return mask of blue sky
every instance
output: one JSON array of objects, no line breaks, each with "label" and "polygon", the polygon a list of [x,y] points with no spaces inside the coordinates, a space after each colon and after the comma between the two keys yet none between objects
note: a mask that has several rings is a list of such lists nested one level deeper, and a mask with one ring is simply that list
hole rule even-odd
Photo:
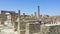
[{"label": "blue sky", "polygon": [[21,10],[21,14],[24,13],[31,15],[32,14],[35,12],[38,12],[37,7],[39,4],[40,6],[40,14],[45,15],[55,16],[56,15],[60,15],[60,0],[0,0],[0,11],[3,10],[7,10],[11,11],[9,10],[18,12],[18,10]]}]

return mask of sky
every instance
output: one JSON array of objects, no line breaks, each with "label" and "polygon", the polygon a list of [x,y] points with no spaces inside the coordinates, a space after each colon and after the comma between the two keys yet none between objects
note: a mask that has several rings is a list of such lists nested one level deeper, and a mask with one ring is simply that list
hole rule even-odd
[{"label": "sky", "polygon": [[38,4],[40,7],[40,14],[43,15],[48,15],[53,16],[60,15],[60,0],[0,0],[0,11],[3,10],[13,11],[18,12],[19,9],[21,12],[21,14],[25,13],[29,15],[34,14],[34,12],[38,13]]}]

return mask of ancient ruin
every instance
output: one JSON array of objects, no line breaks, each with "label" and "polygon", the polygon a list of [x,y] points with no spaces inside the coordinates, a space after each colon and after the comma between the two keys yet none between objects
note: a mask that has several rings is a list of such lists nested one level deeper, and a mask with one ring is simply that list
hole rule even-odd
[{"label": "ancient ruin", "polygon": [[[13,31],[12,32],[10,32],[10,34],[12,34],[12,32],[15,32],[15,33],[13,33],[13,34],[59,34],[60,33],[60,31],[59,31],[60,29],[59,29],[59,26],[60,26],[57,21],[60,21],[56,19],[59,19],[57,17],[50,17],[51,16],[45,15],[44,17],[43,15],[40,15],[40,6],[38,5],[38,16],[36,15],[36,12],[34,12],[34,15],[32,16],[31,15],[25,15],[25,13],[23,13],[23,15],[20,14],[20,10],[18,10],[18,13],[15,12],[15,11],[5,11],[5,10],[1,10],[1,14],[0,14],[0,25],[4,25],[4,26],[11,25],[9,27],[11,26],[12,29],[9,29],[12,30],[13,29]],[[54,33],[54,31],[56,30],[56,32]],[[6,13],[9,13],[9,14],[6,14]],[[0,33],[3,34],[1,33],[2,31],[0,30],[1,32]],[[9,34],[9,33],[6,33],[6,34]],[[55,29],[55,30],[53,30],[53,29]],[[54,27],[54,28],[53,27]],[[53,28],[53,29],[52,29]],[[56,29],[55,28],[56,28]],[[52,30],[51,29],[52,29]],[[58,30],[59,29],[59,30]],[[4,32],[5,32],[5,31]]]}]

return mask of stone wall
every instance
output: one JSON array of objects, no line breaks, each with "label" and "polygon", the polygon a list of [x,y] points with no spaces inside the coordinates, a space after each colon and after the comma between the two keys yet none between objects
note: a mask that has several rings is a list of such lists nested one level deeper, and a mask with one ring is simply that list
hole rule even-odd
[{"label": "stone wall", "polygon": [[57,26],[50,26],[50,27],[49,31],[51,31],[47,33],[52,34],[60,34],[60,25],[55,25]]},{"label": "stone wall", "polygon": [[29,33],[33,34],[34,33],[38,33],[40,30],[40,24],[29,24]]},{"label": "stone wall", "polygon": [[[41,27],[40,34],[60,34],[60,25],[52,25],[54,24],[50,25],[49,24],[47,25],[41,25]],[[48,25],[49,25],[49,26],[48,27]]]}]

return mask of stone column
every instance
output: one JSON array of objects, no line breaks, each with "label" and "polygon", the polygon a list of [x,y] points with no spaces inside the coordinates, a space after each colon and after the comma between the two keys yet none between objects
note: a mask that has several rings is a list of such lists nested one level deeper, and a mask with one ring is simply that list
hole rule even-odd
[{"label": "stone column", "polygon": [[25,13],[23,13],[23,17],[25,17]]},{"label": "stone column", "polygon": [[18,15],[20,18],[20,11],[19,9],[18,12],[19,15]]},{"label": "stone column", "polygon": [[34,12],[34,16],[36,17],[36,12]]},{"label": "stone column", "polygon": [[26,23],[26,30],[25,34],[29,34],[29,23]]},{"label": "stone column", "polygon": [[16,18],[15,20],[16,15],[15,17],[15,12],[11,12],[10,15],[11,13],[11,19],[14,31],[15,31],[16,27],[15,29],[15,22]]},{"label": "stone column", "polygon": [[37,15],[36,17],[36,12],[34,12],[34,16],[36,20]]},{"label": "stone column", "polygon": [[38,18],[40,15],[40,6],[38,4]]},{"label": "stone column", "polygon": [[20,34],[20,9],[18,12],[18,23],[17,34]]},{"label": "stone column", "polygon": [[2,24],[4,24],[5,17],[5,13],[6,12],[2,11],[1,12],[2,19],[0,20],[2,20],[1,23]]},{"label": "stone column", "polygon": [[20,21],[18,21],[18,24],[17,33],[20,34]]}]

